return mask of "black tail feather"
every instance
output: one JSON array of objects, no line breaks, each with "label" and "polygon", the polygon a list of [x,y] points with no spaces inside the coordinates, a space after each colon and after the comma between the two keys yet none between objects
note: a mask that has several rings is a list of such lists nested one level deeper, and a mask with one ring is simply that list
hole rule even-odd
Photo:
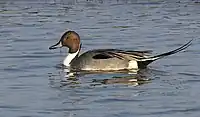
[{"label": "black tail feather", "polygon": [[193,43],[191,43],[193,39],[189,41],[189,42],[178,48],[169,52],[168,52],[158,55],[151,57],[149,58],[158,58],[159,59],[163,57],[177,53],[185,49],[191,45]]},{"label": "black tail feather", "polygon": [[139,70],[140,69],[143,69],[147,67],[147,65],[153,62],[154,61],[156,60],[148,60],[146,61],[137,61],[138,65]]},{"label": "black tail feather", "polygon": [[146,68],[147,65],[158,59],[160,59],[167,56],[177,53],[185,49],[191,45],[193,43],[190,43],[194,40],[193,39],[191,40],[187,43],[180,47],[174,50],[161,54],[151,57],[143,59],[140,61],[138,61],[138,64],[139,68]]}]

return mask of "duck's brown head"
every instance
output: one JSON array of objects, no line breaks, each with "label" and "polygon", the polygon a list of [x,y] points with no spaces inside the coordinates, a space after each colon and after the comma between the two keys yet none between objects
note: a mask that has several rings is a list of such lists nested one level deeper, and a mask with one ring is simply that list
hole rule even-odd
[{"label": "duck's brown head", "polygon": [[69,53],[73,53],[77,52],[80,48],[80,38],[78,34],[74,31],[68,31],[64,33],[61,38],[59,42],[54,45],[53,44],[50,48],[49,46],[49,49],[55,49],[63,47],[68,47],[69,49]]}]

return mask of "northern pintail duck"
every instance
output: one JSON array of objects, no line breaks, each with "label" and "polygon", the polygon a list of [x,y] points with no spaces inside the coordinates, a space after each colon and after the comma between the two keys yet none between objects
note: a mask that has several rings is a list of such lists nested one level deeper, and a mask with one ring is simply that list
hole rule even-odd
[{"label": "northern pintail duck", "polygon": [[63,63],[65,66],[69,67],[70,70],[75,71],[80,71],[84,70],[89,71],[106,71],[125,70],[129,70],[146,68],[146,66],[154,61],[162,58],[166,56],[174,54],[181,51],[185,49],[189,46],[191,45],[191,39],[189,42],[178,48],[169,52],[153,56],[149,56],[150,52],[148,51],[128,51],[117,49],[100,49],[90,50],[80,55],[79,54],[79,53],[81,49],[81,44],[79,35],[74,31],[66,31],[62,36],[59,42],[48,48],[50,49],[54,49],[64,47],[68,47],[69,49],[68,54],[64,60]]}]

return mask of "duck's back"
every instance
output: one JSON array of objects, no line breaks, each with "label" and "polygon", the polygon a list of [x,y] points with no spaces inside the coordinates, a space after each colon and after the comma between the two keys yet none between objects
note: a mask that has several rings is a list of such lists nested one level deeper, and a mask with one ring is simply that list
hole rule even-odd
[{"label": "duck's back", "polygon": [[80,56],[76,58],[71,62],[71,66],[70,66],[72,70],[120,70],[127,69],[129,60],[127,59],[123,59],[119,57],[115,57],[107,55],[103,52],[107,51],[104,49],[99,49],[97,50],[91,50],[84,53],[80,55]]}]

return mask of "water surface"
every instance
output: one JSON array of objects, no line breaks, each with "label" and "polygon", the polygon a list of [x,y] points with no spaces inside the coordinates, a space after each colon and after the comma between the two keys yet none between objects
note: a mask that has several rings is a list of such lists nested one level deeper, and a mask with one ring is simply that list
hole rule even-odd
[{"label": "water surface", "polygon": [[[199,64],[200,52],[200,43],[199,39],[200,29],[200,5],[197,0],[184,0],[180,1],[176,0],[98,0],[70,0],[66,1],[62,0],[36,0],[32,1],[28,0],[0,0],[0,48],[1,52],[0,57],[0,116],[3,117],[100,117],[131,117],[135,116],[140,117],[198,117],[200,113],[200,79]],[[154,50],[153,54],[157,54],[174,49],[185,43],[191,39],[194,39],[192,46],[182,52],[155,62],[149,66],[149,68],[142,71],[139,76],[133,74],[133,78],[138,77],[152,80],[149,82],[143,82],[137,83],[125,81],[130,78],[131,74],[121,73],[104,73],[80,75],[73,79],[66,79],[64,70],[55,67],[61,63],[67,51],[66,49],[52,51],[48,50],[49,46],[57,42],[65,31],[70,29],[74,30],[80,34],[82,43],[82,51],[100,48],[114,48],[130,50]],[[116,82],[120,76],[123,82]],[[109,83],[106,79],[112,80]]]}]

